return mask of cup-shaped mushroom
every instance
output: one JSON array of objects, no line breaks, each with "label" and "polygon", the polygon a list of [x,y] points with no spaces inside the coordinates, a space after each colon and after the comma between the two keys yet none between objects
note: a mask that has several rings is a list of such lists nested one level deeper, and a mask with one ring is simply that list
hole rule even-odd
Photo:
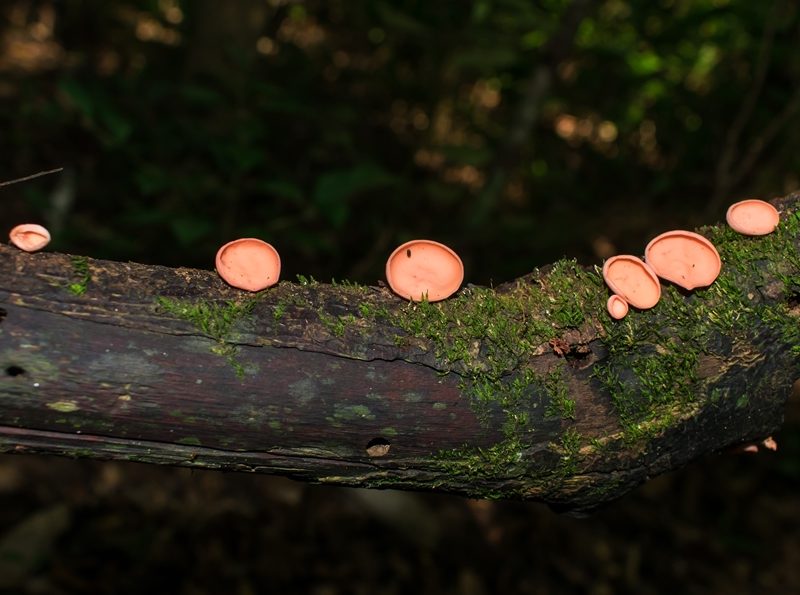
[{"label": "cup-shaped mushroom", "polygon": [[49,231],[41,225],[35,224],[22,224],[14,227],[10,232],[9,237],[11,242],[20,249],[29,252],[37,251],[45,247],[50,241],[51,237]]},{"label": "cup-shaped mushroom", "polygon": [[435,241],[421,239],[407,242],[396,248],[386,262],[386,276],[391,289],[400,296],[408,300],[419,301],[426,299],[431,302],[443,300],[449,297],[459,289],[464,279],[464,269],[462,261],[452,249]]},{"label": "cup-shaped mushroom", "polygon": [[242,238],[230,242],[221,247],[216,254],[215,266],[218,273],[225,282],[234,287],[254,292],[262,290],[275,284],[279,279],[281,264],[279,255],[276,249],[268,243],[256,238]]},{"label": "cup-shaped mushroom", "polygon": [[607,301],[607,309],[611,317],[617,320],[624,318],[627,314],[629,310],[628,303],[620,296],[616,294],[612,294]]},{"label": "cup-shaped mushroom", "polygon": [[751,199],[738,202],[730,206],[726,214],[726,219],[729,226],[740,234],[758,236],[768,234],[775,230],[779,222],[779,214],[775,207],[764,201],[756,199]]},{"label": "cup-shaped mushroom", "polygon": [[675,230],[660,234],[649,242],[645,250],[645,260],[659,277],[672,282],[688,290],[709,286],[719,275],[721,268],[721,259],[714,245],[706,238],[696,233],[683,230]]},{"label": "cup-shaped mushroom", "polygon": [[603,268],[603,277],[606,283],[612,291],[630,305],[640,309],[649,309],[656,305],[661,295],[660,283],[657,276],[649,266],[638,257],[631,255],[617,255],[605,261]]}]

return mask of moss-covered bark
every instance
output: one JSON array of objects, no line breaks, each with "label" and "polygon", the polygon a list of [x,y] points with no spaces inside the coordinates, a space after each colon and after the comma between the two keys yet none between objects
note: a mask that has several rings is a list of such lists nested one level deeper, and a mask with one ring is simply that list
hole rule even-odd
[{"label": "moss-covered bark", "polygon": [[702,229],[723,256],[723,273],[711,287],[688,294],[666,285],[659,305],[616,322],[604,312],[608,293],[597,270],[564,260],[496,289],[468,286],[445,303],[404,304],[383,287],[323,284],[303,279],[252,296],[225,286],[212,272],[100,261],[57,254],[28,254],[0,246],[0,450],[17,452],[32,451],[283,474],[310,481],[362,486],[445,490],[473,496],[535,499],[568,509],[589,509],[618,496],[654,475],[680,466],[703,453],[767,436],[781,424],[783,405],[800,373],[800,251],[800,194],[777,201],[783,221],[774,235],[746,239],[721,226]]}]

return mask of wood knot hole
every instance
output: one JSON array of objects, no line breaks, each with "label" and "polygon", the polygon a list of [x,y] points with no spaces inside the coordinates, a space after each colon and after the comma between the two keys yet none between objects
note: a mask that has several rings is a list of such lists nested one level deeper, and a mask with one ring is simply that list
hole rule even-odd
[{"label": "wood knot hole", "polygon": [[386,456],[391,448],[391,444],[385,439],[381,437],[376,437],[368,442],[366,450],[367,454],[371,457],[379,457]]},{"label": "wood knot hole", "polygon": [[11,366],[6,367],[5,372],[7,376],[15,377],[21,375],[25,374],[25,370],[22,367],[14,365],[9,365]]}]

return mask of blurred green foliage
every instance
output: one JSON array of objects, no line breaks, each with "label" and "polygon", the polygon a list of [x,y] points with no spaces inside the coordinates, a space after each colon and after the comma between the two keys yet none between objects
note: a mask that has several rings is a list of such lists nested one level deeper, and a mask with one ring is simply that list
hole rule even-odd
[{"label": "blurred green foliage", "polygon": [[687,227],[717,220],[734,198],[782,194],[798,187],[800,127],[800,13],[796,2],[732,0],[480,0],[449,2],[414,0],[240,0],[236,2],[161,0],[82,1],[10,0],[0,8],[0,180],[54,167],[67,166],[69,173],[2,189],[4,226],[24,220],[44,220],[57,230],[53,248],[101,257],[211,268],[216,247],[237,236],[259,236],[279,247],[287,279],[298,273],[371,282],[381,277],[384,260],[396,244],[415,236],[446,242],[464,256],[468,282],[502,282],[565,254],[588,264],[613,251],[641,252],[647,238],[671,226]]}]

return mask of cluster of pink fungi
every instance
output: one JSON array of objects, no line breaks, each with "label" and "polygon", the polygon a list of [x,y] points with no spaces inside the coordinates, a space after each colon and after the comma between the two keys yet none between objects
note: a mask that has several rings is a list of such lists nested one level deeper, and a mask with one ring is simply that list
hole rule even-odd
[{"label": "cluster of pink fungi", "polygon": [[[721,272],[721,259],[714,245],[706,238],[694,232],[682,230],[664,232],[653,239],[645,247],[644,260],[632,255],[617,255],[607,260],[603,267],[603,278],[613,293],[608,299],[607,310],[612,318],[621,319],[627,314],[630,306],[640,309],[649,309],[656,305],[662,295],[659,277],[689,291],[711,285]],[[727,210],[726,221],[732,229],[742,234],[754,236],[765,235],[774,231],[779,222],[779,214],[771,204],[760,200],[752,199],[735,203]]]},{"label": "cluster of pink fungi", "polygon": [[[607,303],[608,312],[615,319],[623,318],[631,306],[640,309],[653,308],[661,297],[660,277],[688,290],[710,285],[720,273],[721,261],[718,252],[709,240],[694,232],[678,230],[661,234],[648,243],[643,260],[634,255],[617,255],[607,260],[603,267],[603,278],[613,293]],[[402,298],[413,301],[442,301],[460,289],[464,276],[463,262],[453,250],[438,242],[420,239],[403,243],[392,252],[386,263],[386,278],[392,290]],[[227,243],[217,251],[215,264],[216,270],[223,280],[233,287],[253,292],[261,291],[277,283],[280,275],[281,261],[277,250],[268,243],[256,238],[242,238]],[[746,200],[732,205],[727,212],[727,222],[735,231],[749,235],[764,235],[773,231],[779,223],[779,214],[773,206],[761,200]],[[24,251],[39,251],[50,242],[50,234],[43,226],[23,223],[10,231],[10,241]]]}]

